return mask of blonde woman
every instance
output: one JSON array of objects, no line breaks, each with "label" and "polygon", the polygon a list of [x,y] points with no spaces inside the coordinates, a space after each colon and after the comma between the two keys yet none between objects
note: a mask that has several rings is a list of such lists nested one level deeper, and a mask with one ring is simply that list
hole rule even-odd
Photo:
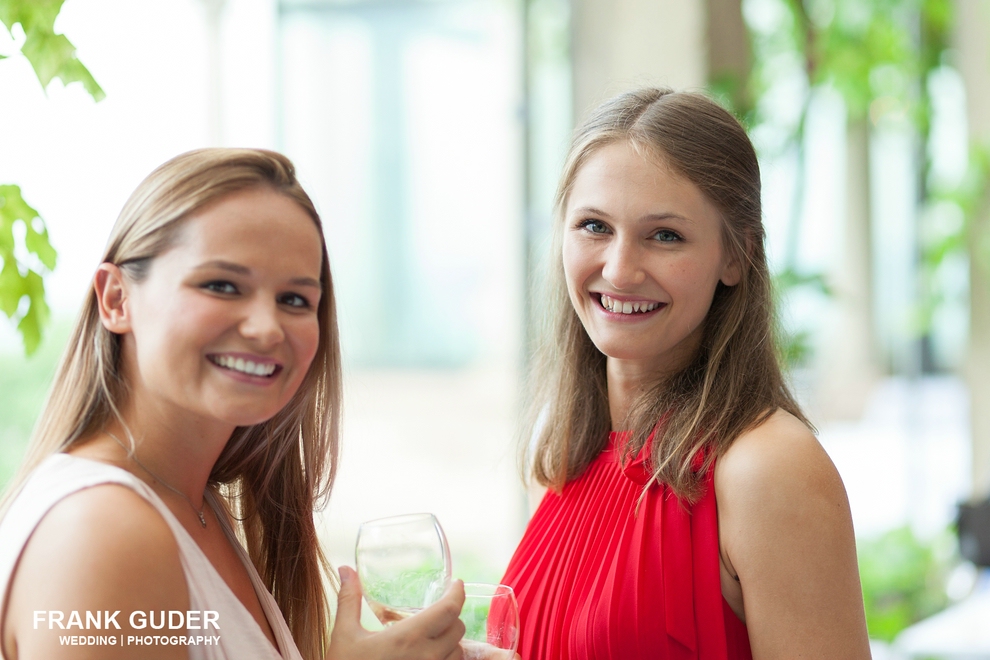
[{"label": "blonde woman", "polygon": [[458,583],[432,609],[372,635],[359,627],[360,589],[353,571],[342,568],[336,624],[331,638],[327,564],[318,541],[312,511],[330,492],[337,464],[341,393],[340,359],[332,282],[320,218],[285,157],[268,151],[213,149],[186,153],[157,168],[134,192],[119,217],[54,381],[23,465],[0,507],[0,644],[4,660],[154,658],[269,659],[458,658],[463,626],[457,619],[464,593]]},{"label": "blonde woman", "polygon": [[535,369],[532,481],[538,506],[503,580],[517,591],[522,623],[520,652],[524,660],[571,658],[676,659],[870,658],[850,514],[843,484],[783,380],[774,342],[771,285],[765,257],[758,160],[744,130],[731,115],[704,96],[646,88],[617,97],[598,108],[576,133],[558,189],[548,334]]}]

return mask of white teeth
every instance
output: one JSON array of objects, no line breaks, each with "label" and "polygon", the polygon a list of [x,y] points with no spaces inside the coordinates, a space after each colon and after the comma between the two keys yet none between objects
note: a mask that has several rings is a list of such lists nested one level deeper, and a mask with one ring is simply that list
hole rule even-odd
[{"label": "white teeth", "polygon": [[638,302],[625,302],[616,300],[602,293],[600,297],[602,306],[607,310],[614,313],[630,314],[637,313],[645,313],[657,309],[661,304],[657,302],[636,301]]},{"label": "white teeth", "polygon": [[225,356],[214,356],[212,361],[222,367],[232,370],[252,375],[267,377],[273,374],[276,368],[275,364],[254,363],[253,361]]}]

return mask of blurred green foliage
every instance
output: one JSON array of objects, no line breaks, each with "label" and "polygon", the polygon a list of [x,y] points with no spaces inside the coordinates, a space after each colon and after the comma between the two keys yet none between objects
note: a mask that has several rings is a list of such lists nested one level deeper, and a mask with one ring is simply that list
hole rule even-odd
[{"label": "blurred green foliage", "polygon": [[[27,354],[33,354],[40,346],[42,329],[48,318],[48,307],[45,301],[44,277],[55,268],[57,254],[50,242],[47,228],[39,213],[25,201],[17,185],[0,185],[0,310],[16,323]],[[95,101],[101,101],[106,95],[88,70],[76,56],[74,46],[64,35],[56,33],[54,24],[65,0],[0,0],[0,20],[15,39],[15,24],[23,31],[24,40],[20,50],[31,65],[43,89],[57,77],[64,84],[79,82]]]},{"label": "blurred green foliage", "polygon": [[[846,106],[849,122],[870,128],[890,117],[904,117],[913,123],[921,145],[929,143],[932,109],[931,74],[946,65],[954,16],[952,0],[743,0],[754,61],[747,77],[716,74],[710,86],[751,129],[771,128],[762,134],[774,136],[761,144],[761,151],[767,156],[795,155],[795,186],[781,271],[775,279],[777,296],[781,301],[802,288],[829,295],[820,273],[799,273],[797,254],[803,219],[807,160],[805,149],[805,127],[816,91],[827,88],[839,94]],[[926,332],[939,301],[937,287],[929,286],[934,270],[963,250],[969,231],[967,224],[920,246],[924,270],[920,287],[923,311],[919,332]],[[975,156],[972,162],[975,173],[957,189],[932,190],[930,184],[930,153],[926,149],[920,164],[919,205],[923,210],[943,197],[985,200],[986,187],[974,198],[971,181],[986,182],[988,170],[979,164],[990,160]],[[805,362],[810,353],[810,332],[794,329],[783,336],[782,352],[791,366]],[[797,112],[787,111],[780,99],[793,96],[796,90],[801,99]],[[972,204],[960,206],[972,218]]]},{"label": "blurred green foliage", "polygon": [[489,583],[498,584],[503,576],[504,566],[493,565],[487,557],[468,552],[452,550],[452,572],[454,578],[467,582]]},{"label": "blurred green foliage", "polygon": [[[791,268],[786,268],[773,276],[774,308],[778,310],[783,309],[786,296],[801,288],[813,290],[824,296],[832,296],[832,291],[822,275],[817,273],[800,273]],[[812,336],[809,330],[790,330],[778,336],[778,349],[783,363],[791,368],[806,365],[811,355]]]},{"label": "blurred green foliage", "polygon": [[929,541],[919,540],[908,526],[889,531],[877,538],[858,542],[859,565],[869,634],[871,638],[890,642],[905,628],[936,613],[948,605],[949,601],[944,588],[949,571],[958,560],[953,551],[955,544],[954,536],[948,531]]},{"label": "blurred green foliage", "polygon": [[956,259],[975,258],[977,266],[983,269],[985,277],[990,278],[990,226],[986,223],[977,223],[978,218],[987,216],[990,193],[990,145],[971,145],[967,171],[960,180],[949,185],[939,182],[933,182],[923,218],[921,241],[922,298],[918,306],[917,331],[924,334],[931,328],[937,315],[950,296],[939,284],[939,270]]},{"label": "blurred green foliage", "polygon": [[53,323],[49,339],[30,358],[20,353],[0,353],[0,492],[4,488],[20,463],[37,416],[41,408],[69,332],[69,323],[65,321]]},{"label": "blurred green foliage", "polygon": [[[42,327],[48,319],[49,310],[45,301],[43,275],[54,269],[57,255],[49,240],[47,229],[36,211],[24,201],[19,187],[14,185],[0,185],[0,278],[0,309],[11,319],[18,318],[17,329],[21,333],[26,353],[32,354],[40,344]],[[19,222],[23,231],[20,239],[14,232]],[[29,256],[19,260],[16,255],[18,251]],[[21,300],[26,298],[27,304],[22,306]]]}]

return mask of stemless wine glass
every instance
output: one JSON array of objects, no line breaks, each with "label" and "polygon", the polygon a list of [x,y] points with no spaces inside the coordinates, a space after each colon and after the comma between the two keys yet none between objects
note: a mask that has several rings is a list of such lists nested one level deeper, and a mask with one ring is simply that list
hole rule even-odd
[{"label": "stemless wine glass", "polygon": [[356,567],[367,603],[384,626],[412,615],[433,603],[441,597],[451,581],[451,561],[446,538],[436,517],[428,513],[389,517],[363,523],[359,529],[355,553]]},{"label": "stemless wine glass", "polygon": [[465,583],[465,602],[460,617],[466,629],[462,644],[464,660],[510,660],[515,657],[519,639],[519,619],[517,603],[512,588],[503,584]]}]

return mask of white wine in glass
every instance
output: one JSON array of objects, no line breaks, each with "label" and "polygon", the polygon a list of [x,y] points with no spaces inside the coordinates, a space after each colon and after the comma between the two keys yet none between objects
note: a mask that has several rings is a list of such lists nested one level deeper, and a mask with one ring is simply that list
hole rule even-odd
[{"label": "white wine in glass", "polygon": [[462,644],[462,648],[464,660],[512,660],[515,656],[519,641],[519,617],[517,603],[512,589],[508,585],[480,583],[465,583],[465,602],[460,617],[466,629]]},{"label": "white wine in glass", "polygon": [[435,515],[424,513],[398,516],[365,522],[360,526],[355,553],[356,566],[366,600],[381,623],[387,625],[408,617],[437,601],[451,582],[451,562],[446,538]]}]

